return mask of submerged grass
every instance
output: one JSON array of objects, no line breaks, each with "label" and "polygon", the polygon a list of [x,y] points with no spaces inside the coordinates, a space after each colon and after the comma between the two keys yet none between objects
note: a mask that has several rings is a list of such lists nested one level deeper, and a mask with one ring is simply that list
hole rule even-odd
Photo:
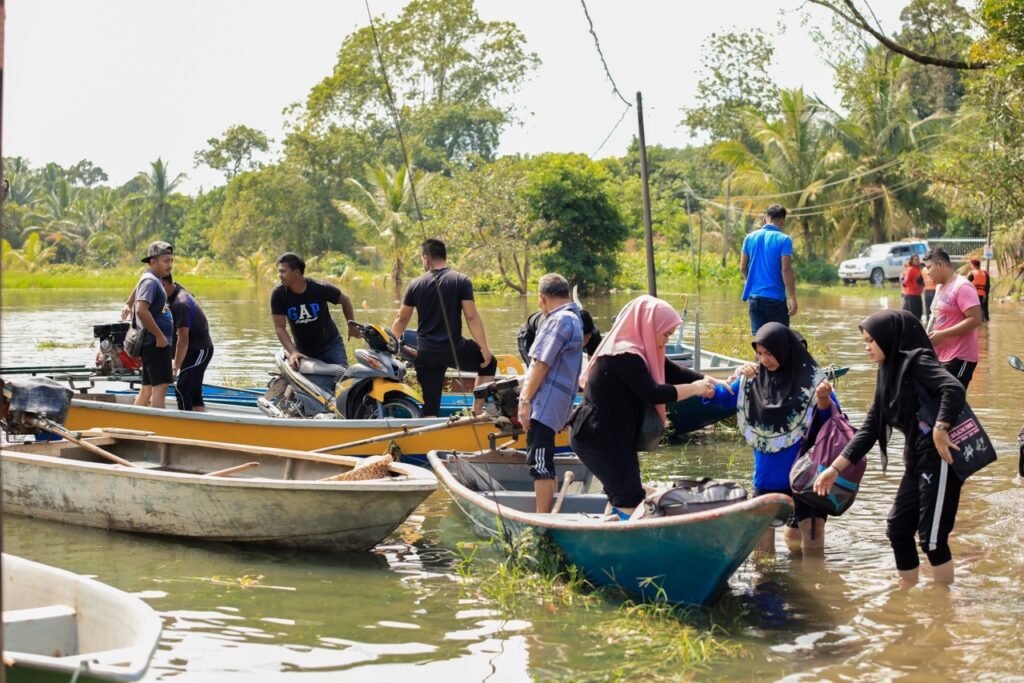
[{"label": "submerged grass", "polygon": [[75,343],[61,342],[49,340],[40,340],[37,344],[37,348],[40,350],[65,349],[71,349],[88,348],[93,345],[90,343]]},{"label": "submerged grass", "polygon": [[[604,668],[603,677],[618,680],[641,676],[657,680],[676,680],[697,669],[705,669],[717,661],[741,657],[746,653],[742,646],[729,640],[730,631],[737,630],[742,613],[728,614],[728,608],[704,610],[669,604],[660,589],[653,600],[635,601],[614,588],[595,588],[549,539],[537,535],[530,530],[506,545],[495,539],[487,542],[459,544],[460,560],[455,568],[466,590],[477,595],[489,604],[511,615],[528,618],[540,611],[547,618],[565,608],[581,609],[596,613],[597,624],[580,637],[592,641],[588,651],[596,657],[616,662],[612,669]],[[490,551],[502,549],[504,555],[496,556]]]}]

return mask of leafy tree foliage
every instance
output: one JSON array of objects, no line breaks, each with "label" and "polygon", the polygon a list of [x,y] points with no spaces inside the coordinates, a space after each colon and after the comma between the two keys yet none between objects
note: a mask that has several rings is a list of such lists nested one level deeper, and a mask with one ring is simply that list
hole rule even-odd
[{"label": "leafy tree foliage", "polygon": [[539,261],[544,269],[560,273],[585,291],[598,287],[607,287],[618,270],[616,255],[628,233],[620,212],[609,192],[610,175],[603,167],[582,155],[564,154],[546,154],[535,159],[524,195],[532,217],[542,222],[533,239],[548,248],[540,254]]},{"label": "leafy tree foliage", "polygon": [[228,128],[220,138],[212,137],[207,140],[207,148],[195,153],[194,158],[195,166],[206,165],[225,174],[225,177],[229,180],[243,171],[259,169],[263,164],[253,157],[259,152],[266,153],[269,149],[270,139],[262,132],[244,125],[235,125]]}]

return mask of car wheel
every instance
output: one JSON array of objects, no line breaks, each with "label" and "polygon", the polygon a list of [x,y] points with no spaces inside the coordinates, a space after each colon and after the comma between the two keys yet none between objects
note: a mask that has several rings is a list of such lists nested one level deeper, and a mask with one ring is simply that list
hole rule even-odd
[{"label": "car wheel", "polygon": [[844,279],[844,284],[847,286],[855,286],[856,282],[855,280],[851,279]]},{"label": "car wheel", "polygon": [[871,271],[870,280],[871,284],[878,286],[880,286],[885,282],[884,271],[880,268],[876,268]]}]

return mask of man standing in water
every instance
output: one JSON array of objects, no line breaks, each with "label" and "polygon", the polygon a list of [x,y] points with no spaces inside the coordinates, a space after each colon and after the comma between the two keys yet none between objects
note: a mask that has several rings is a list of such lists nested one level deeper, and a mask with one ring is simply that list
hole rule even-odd
[{"label": "man standing in water", "polygon": [[[298,368],[300,360],[305,357],[311,357],[326,363],[344,366],[348,365],[345,346],[338,329],[330,315],[328,304],[341,305],[346,322],[354,319],[354,311],[350,298],[334,285],[304,277],[305,261],[296,254],[288,252],[277,260],[280,283],[272,292],[270,301],[271,311],[277,337],[288,354],[288,362],[294,368]],[[358,330],[349,327],[350,336],[359,336]],[[288,332],[286,325],[290,326],[292,337]]]},{"label": "man standing in water", "polygon": [[791,316],[796,315],[798,308],[795,289],[795,276],[792,265],[792,239],[782,231],[786,221],[787,210],[777,203],[766,210],[767,224],[745,237],[740,260],[740,269],[745,282],[742,300],[748,301],[752,333],[756,334],[759,328],[767,322],[778,322],[789,327]]},{"label": "man standing in water", "polygon": [[[448,267],[445,243],[436,239],[426,239],[420,248],[425,274],[413,280],[406,290],[402,304],[392,326],[394,334],[401,340],[415,309],[418,315],[417,338],[417,354],[414,365],[424,398],[423,416],[438,416],[445,373],[448,367],[477,372],[476,386],[494,380],[497,364],[488,347],[483,324],[475,303],[472,282],[467,276]],[[462,338],[462,315],[474,340]],[[479,412],[483,402],[474,400],[474,412]]]},{"label": "man standing in water", "polygon": [[925,257],[930,276],[938,287],[934,303],[934,330],[929,335],[940,363],[967,388],[971,380],[979,359],[978,328],[982,322],[981,304],[976,289],[967,279],[955,272],[947,252],[940,248],[932,248]]},{"label": "man standing in water", "polygon": [[554,465],[555,435],[564,428],[575,399],[582,366],[584,334],[580,308],[571,300],[568,280],[559,274],[551,273],[541,277],[538,286],[539,305],[544,316],[544,320],[529,351],[531,361],[526,383],[520,393],[518,414],[520,422],[527,431],[528,456],[527,461],[534,483],[537,513],[547,513],[551,511],[556,485],[556,478]]}]

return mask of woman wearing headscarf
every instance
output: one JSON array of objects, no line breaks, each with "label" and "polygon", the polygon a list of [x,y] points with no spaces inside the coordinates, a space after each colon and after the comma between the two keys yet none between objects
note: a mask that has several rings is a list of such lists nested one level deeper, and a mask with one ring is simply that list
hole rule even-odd
[{"label": "woman wearing headscarf", "polygon": [[[818,429],[831,414],[832,402],[836,400],[828,382],[800,336],[783,324],[771,322],[761,326],[751,342],[757,357],[756,374],[742,374],[732,383],[732,394],[717,386],[714,397],[705,401],[725,410],[736,411],[738,428],[754,452],[754,496],[777,492],[792,496],[789,481],[789,474],[795,460],[804,449],[805,437]],[[786,539],[801,542],[806,549],[821,549],[824,545],[824,515],[797,499],[794,514],[788,524]],[[758,542],[757,551],[774,554],[774,529],[768,528]]]},{"label": "woman wearing headscarf", "polygon": [[643,501],[645,494],[641,481],[637,444],[645,416],[652,405],[663,424],[666,418],[665,404],[710,393],[710,385],[703,375],[675,364],[666,358],[665,345],[682,320],[669,303],[647,295],[632,300],[619,314],[612,328],[595,351],[581,377],[584,393],[583,401],[571,422],[571,444],[578,457],[602,483],[614,512],[624,519]]},{"label": "woman wearing headscarf", "polygon": [[[920,320],[907,311],[884,310],[874,314],[860,324],[868,356],[879,365],[874,398],[862,426],[835,462],[818,476],[814,486],[816,492],[823,494],[829,490],[841,470],[860,460],[875,443],[879,444],[884,469],[887,462],[887,441],[893,427],[905,436],[903,455],[905,470],[887,521],[887,535],[893,550],[901,585],[910,586],[918,582],[919,560],[914,538],[916,534],[932,568],[935,582],[945,584],[953,583],[954,571],[948,536],[954,525],[962,483],[950,470],[952,444],[948,432],[951,421],[962,411],[966,393],[961,383],[940,365]],[[922,402],[921,393],[938,402],[937,416],[933,427],[917,417]]]}]

